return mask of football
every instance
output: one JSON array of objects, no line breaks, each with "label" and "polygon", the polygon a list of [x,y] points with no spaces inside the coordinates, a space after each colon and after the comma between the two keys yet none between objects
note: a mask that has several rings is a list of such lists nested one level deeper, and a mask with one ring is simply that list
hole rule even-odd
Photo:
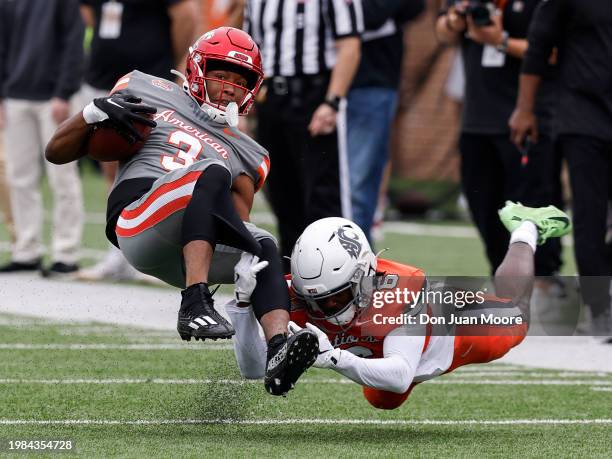
[{"label": "football", "polygon": [[[87,154],[92,158],[102,162],[127,160],[137,152],[143,146],[144,141],[137,141],[131,144],[126,137],[121,134],[111,126],[102,125],[97,127],[88,140],[87,149]],[[142,136],[146,140],[150,134],[152,129],[151,127],[137,122],[132,123],[136,129]]]}]

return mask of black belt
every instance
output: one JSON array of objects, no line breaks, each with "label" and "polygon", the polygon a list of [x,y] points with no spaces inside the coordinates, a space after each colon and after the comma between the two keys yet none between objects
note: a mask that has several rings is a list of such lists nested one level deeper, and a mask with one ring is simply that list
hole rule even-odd
[{"label": "black belt", "polygon": [[264,80],[264,84],[268,89],[268,90],[279,96],[303,94],[303,93],[319,87],[328,87],[330,77],[330,73],[326,73],[322,74],[293,76],[291,77],[279,76],[272,77]]}]

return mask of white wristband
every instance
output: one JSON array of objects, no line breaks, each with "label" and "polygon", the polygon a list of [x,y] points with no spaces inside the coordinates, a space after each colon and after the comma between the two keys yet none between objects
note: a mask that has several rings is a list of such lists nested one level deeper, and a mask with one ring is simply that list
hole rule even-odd
[{"label": "white wristband", "polygon": [[92,101],[82,110],[82,115],[87,124],[93,124],[101,122],[109,118],[107,114],[96,106]]}]

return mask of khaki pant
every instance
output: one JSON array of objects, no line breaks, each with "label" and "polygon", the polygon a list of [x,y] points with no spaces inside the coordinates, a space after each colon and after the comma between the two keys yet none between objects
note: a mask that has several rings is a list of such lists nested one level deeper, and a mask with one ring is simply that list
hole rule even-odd
[{"label": "khaki pant", "polygon": [[12,242],[15,243],[15,232],[13,219],[11,210],[9,189],[7,181],[5,158],[3,144],[3,131],[0,131],[0,211],[3,215],[3,222],[6,227]]},{"label": "khaki pant", "polygon": [[78,262],[78,251],[80,244],[84,219],[83,203],[80,179],[76,162],[63,165],[54,165],[44,160],[44,148],[57,127],[51,115],[50,105],[48,101],[33,101],[6,99],[4,103],[6,119],[4,145],[8,182],[11,193],[11,204],[16,234],[16,239],[12,253],[12,260],[18,262],[30,262],[42,256],[44,252],[42,240],[43,224],[43,207],[41,191],[41,180],[43,164],[47,174],[53,195],[52,241],[51,256],[54,262],[74,263]]}]

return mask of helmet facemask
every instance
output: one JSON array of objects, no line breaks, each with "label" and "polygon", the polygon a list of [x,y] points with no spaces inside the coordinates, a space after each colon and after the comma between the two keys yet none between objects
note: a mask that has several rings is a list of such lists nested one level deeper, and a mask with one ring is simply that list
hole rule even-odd
[{"label": "helmet facemask", "polygon": [[[230,89],[238,95],[236,102],[238,115],[246,115],[253,103],[261,83],[260,75],[253,69],[249,69],[243,65],[229,62],[226,56],[213,56],[209,55],[205,57],[197,51],[191,50],[191,63],[188,67],[187,77],[188,91],[203,108],[207,105],[217,110],[225,112],[231,104],[226,104],[221,100],[213,101],[210,95],[209,86],[212,81],[219,85],[219,95],[224,94],[225,89]],[[245,87],[241,85],[217,78],[206,76],[209,71],[224,70],[240,74],[248,81]]]},{"label": "helmet facemask", "polygon": [[[374,288],[374,276],[370,266],[367,260],[361,260],[357,265],[355,270],[349,282],[338,288],[333,291],[320,295],[306,295],[296,292],[299,299],[305,304],[308,315],[312,318],[325,320],[337,326],[344,328],[352,323],[359,315],[364,310],[370,305]],[[331,309],[327,306],[333,301],[334,297],[336,297],[340,306]]]}]

